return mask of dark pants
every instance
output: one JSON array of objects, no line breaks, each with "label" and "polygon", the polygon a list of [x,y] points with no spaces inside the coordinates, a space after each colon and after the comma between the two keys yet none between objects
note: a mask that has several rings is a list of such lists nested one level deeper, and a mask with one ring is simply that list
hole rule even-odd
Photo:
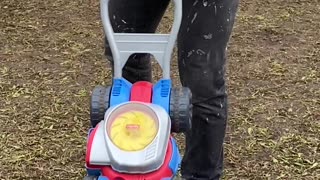
[{"label": "dark pants", "polygon": [[[181,172],[184,178],[189,179],[203,179],[207,180],[220,178],[223,170],[223,144],[227,120],[227,98],[225,82],[225,77],[226,47],[229,40],[238,6],[239,0],[183,0],[183,18],[178,39],[178,60],[180,77],[182,85],[190,88],[193,95],[193,111],[192,128],[191,132],[186,133],[186,149],[182,163]],[[155,31],[169,3],[169,0],[111,0],[110,5],[110,19],[115,32],[128,32],[143,33]],[[143,80],[151,81],[151,69],[150,56],[146,54],[137,54],[131,56],[128,61],[123,70],[123,77],[132,82]],[[106,45],[106,54],[112,61],[112,56],[107,42]]]}]

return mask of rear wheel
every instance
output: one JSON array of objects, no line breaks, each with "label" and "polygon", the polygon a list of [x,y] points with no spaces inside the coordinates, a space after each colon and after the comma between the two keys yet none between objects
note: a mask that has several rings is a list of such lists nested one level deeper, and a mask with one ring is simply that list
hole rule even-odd
[{"label": "rear wheel", "polygon": [[91,97],[90,114],[90,118],[91,126],[94,127],[102,120],[104,119],[104,116],[106,111],[109,107],[109,101],[111,88],[110,86],[106,87],[102,86],[96,86],[93,91]]}]

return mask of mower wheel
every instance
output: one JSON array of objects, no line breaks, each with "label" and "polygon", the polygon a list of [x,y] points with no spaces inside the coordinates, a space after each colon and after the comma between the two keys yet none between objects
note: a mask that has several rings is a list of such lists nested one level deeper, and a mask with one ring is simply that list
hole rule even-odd
[{"label": "mower wheel", "polygon": [[172,124],[171,131],[177,133],[185,132],[189,130],[191,128],[192,108],[192,102],[191,104],[192,95],[190,89],[186,87],[174,87],[176,88],[172,88],[171,92],[170,103],[170,116]]},{"label": "mower wheel", "polygon": [[109,99],[111,88],[112,87],[96,86],[93,91],[91,96],[90,115],[91,126],[94,127],[102,120],[104,119],[104,116],[106,111],[109,107]]}]

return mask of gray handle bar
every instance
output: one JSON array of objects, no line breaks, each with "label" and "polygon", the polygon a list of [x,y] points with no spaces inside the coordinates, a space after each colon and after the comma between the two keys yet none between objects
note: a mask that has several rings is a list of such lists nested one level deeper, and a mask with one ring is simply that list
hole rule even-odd
[{"label": "gray handle bar", "polygon": [[113,56],[114,64],[114,78],[122,78],[122,69],[128,59],[132,54],[137,53],[147,53],[152,54],[160,65],[163,71],[163,79],[170,79],[170,66],[171,58],[172,54],[179,30],[182,18],[182,0],[174,0],[175,9],[173,26],[170,34],[162,34],[140,33],[114,33],[110,20],[109,16],[109,12],[108,5],[110,0],[100,0],[100,7],[101,15],[104,31],[107,37],[111,50]]}]

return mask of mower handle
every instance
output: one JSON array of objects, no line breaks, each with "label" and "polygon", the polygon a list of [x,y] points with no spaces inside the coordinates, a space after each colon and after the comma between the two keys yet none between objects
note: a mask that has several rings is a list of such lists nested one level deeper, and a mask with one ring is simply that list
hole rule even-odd
[{"label": "mower handle", "polygon": [[170,79],[170,66],[171,58],[174,47],[179,31],[182,18],[182,0],[173,0],[175,8],[173,25],[170,34],[163,34],[141,33],[114,33],[110,20],[109,13],[109,4],[110,0],[100,0],[100,8],[103,27],[109,44],[111,49],[112,54],[114,63],[114,78],[122,78],[122,69],[130,56],[136,53],[148,53],[153,55],[161,67],[163,71],[163,79]]}]

